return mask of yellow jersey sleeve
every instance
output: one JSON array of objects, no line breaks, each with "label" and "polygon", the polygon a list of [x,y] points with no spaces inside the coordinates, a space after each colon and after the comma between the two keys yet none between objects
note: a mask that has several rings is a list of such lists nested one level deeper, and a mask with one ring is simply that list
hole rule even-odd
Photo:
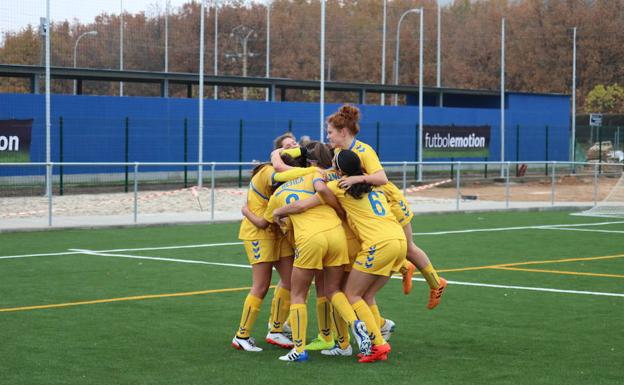
[{"label": "yellow jersey sleeve", "polygon": [[273,218],[273,212],[279,207],[278,205],[279,203],[276,197],[273,194],[269,200],[268,204],[265,211],[264,212],[264,219],[271,223],[274,223]]},{"label": "yellow jersey sleeve", "polygon": [[363,171],[367,174],[373,174],[378,171],[383,169],[378,156],[371,146],[358,140],[355,144],[352,149],[359,157],[361,161]]},{"label": "yellow jersey sleeve", "polygon": [[306,168],[298,167],[294,167],[286,171],[273,174],[273,181],[278,182],[286,182],[308,174],[317,172],[316,167],[304,167]]}]

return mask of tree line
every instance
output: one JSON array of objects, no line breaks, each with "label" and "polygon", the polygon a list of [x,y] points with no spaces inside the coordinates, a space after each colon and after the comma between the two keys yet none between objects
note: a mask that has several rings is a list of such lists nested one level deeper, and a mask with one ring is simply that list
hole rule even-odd
[{"label": "tree line", "polygon": [[[510,91],[571,94],[573,29],[577,27],[577,107],[580,111],[603,107],[588,93],[598,86],[604,89],[623,83],[624,33],[624,0],[456,0],[441,8],[441,87],[492,90],[500,89],[501,41],[501,22],[505,18],[505,88]],[[326,79],[334,81],[381,83],[383,2],[379,0],[326,0]],[[273,0],[271,4],[270,35],[270,76],[275,77],[312,80],[320,79],[320,24],[321,6],[319,0]],[[241,24],[253,31],[247,38],[247,76],[266,76],[266,2],[238,0],[218,0],[218,75],[242,75],[242,37],[231,31]],[[73,51],[77,37],[88,31],[97,31],[97,35],[87,36],[80,41],[76,57],[77,67],[119,69],[120,14],[102,13],[89,23],[54,19],[51,28],[51,65],[73,67]],[[162,6],[155,5],[143,12],[123,15],[124,29],[124,69],[165,71],[165,11]],[[385,66],[385,83],[395,83],[394,63],[398,20],[406,10],[424,7],[424,85],[434,87],[437,83],[437,2],[433,0],[388,0]],[[198,72],[200,4],[194,0],[168,11],[168,70],[172,72]],[[28,26],[19,31],[4,32],[0,53],[0,64],[43,64],[42,39],[36,26]],[[400,33],[399,84],[418,85],[419,20],[417,14],[409,14],[403,21]],[[205,11],[205,72],[214,74],[214,27],[215,9],[212,3]],[[119,83],[85,82],[83,93],[113,95],[118,92]],[[28,92],[29,85],[25,80],[0,78],[0,92]],[[126,84],[123,92],[128,95],[159,95],[158,85]],[[318,92],[289,90],[288,100],[318,100]],[[72,81],[55,80],[51,91],[58,93],[72,93]],[[241,89],[219,87],[219,98],[241,97]],[[356,95],[328,93],[327,101],[356,101]],[[186,89],[173,87],[169,90],[172,96],[186,97]],[[251,89],[250,98],[264,99],[264,89]],[[379,102],[379,95],[368,95],[368,103]],[[212,87],[206,87],[206,97],[212,97]],[[610,103],[615,108],[622,108],[622,103]]]}]

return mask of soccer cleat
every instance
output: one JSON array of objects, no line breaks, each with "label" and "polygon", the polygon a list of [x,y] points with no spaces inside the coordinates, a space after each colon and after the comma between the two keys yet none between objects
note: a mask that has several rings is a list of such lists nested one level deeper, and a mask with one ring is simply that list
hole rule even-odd
[{"label": "soccer cleat", "polygon": [[392,320],[388,319],[385,319],[385,321],[383,325],[382,325],[380,329],[382,337],[387,341],[389,340],[391,336],[395,329],[395,324]]},{"label": "soccer cleat", "polygon": [[413,281],[412,280],[414,272],[416,268],[415,265],[408,261],[407,260],[406,268],[402,269],[401,271],[402,277],[403,291],[405,295],[407,295],[411,292],[412,286]]},{"label": "soccer cleat", "polygon": [[294,347],[290,352],[283,356],[279,356],[279,360],[283,361],[298,362],[303,362],[308,360],[309,356],[307,352],[308,351],[298,352]]},{"label": "soccer cleat", "polygon": [[377,361],[386,361],[391,350],[390,346],[387,342],[382,345],[377,345],[373,346],[369,355],[365,355],[360,358],[357,362],[366,363],[371,363]]},{"label": "soccer cleat", "polygon": [[346,349],[341,349],[338,343],[333,348],[321,351],[322,356],[323,355],[334,356],[350,356],[354,353],[353,352],[351,345],[347,345]]},{"label": "soccer cleat", "polygon": [[287,320],[283,325],[283,332],[285,335],[291,339],[292,339],[292,329]]},{"label": "soccer cleat", "polygon": [[305,349],[314,351],[330,349],[334,347],[334,341],[332,338],[330,341],[326,341],[322,338],[320,334],[315,339],[305,346]]},{"label": "soccer cleat", "polygon": [[262,348],[256,346],[255,344],[255,340],[251,337],[247,338],[241,338],[237,336],[235,336],[232,341],[232,346],[237,349],[240,350],[248,351],[253,352],[259,352],[263,350]]},{"label": "soccer cleat", "polygon": [[284,333],[274,332],[269,332],[266,337],[265,341],[270,344],[278,346],[285,349],[290,349],[294,347],[294,345],[290,338],[287,337]]},{"label": "soccer cleat", "polygon": [[438,306],[441,300],[441,298],[447,285],[447,281],[443,278],[440,277],[439,282],[439,287],[436,289],[430,289],[430,293],[429,302],[427,306],[428,309],[433,309],[437,306]]},{"label": "soccer cleat", "polygon": [[369,336],[368,331],[364,322],[360,320],[356,320],[352,325],[352,332],[354,336],[357,341],[360,353],[364,355],[369,355],[371,352],[371,341]]}]

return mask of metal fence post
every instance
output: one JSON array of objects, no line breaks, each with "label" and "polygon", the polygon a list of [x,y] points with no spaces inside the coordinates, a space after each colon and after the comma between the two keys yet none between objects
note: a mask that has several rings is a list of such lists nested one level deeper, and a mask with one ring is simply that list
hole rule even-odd
[{"label": "metal fence post", "polygon": [[[129,119],[127,116],[125,119],[125,137],[124,158],[124,162],[127,163],[129,162]],[[124,192],[126,193],[128,192],[129,180],[129,169],[127,164],[125,167],[125,175]]]},{"label": "metal fence post", "polygon": [[214,221],[215,201],[215,162],[212,162],[211,165],[211,221]]},{"label": "metal fence post", "polygon": [[46,194],[48,198],[48,226],[51,227],[52,225],[52,211],[53,211],[52,207],[53,203],[52,196],[52,171],[53,163],[51,162],[46,164],[46,171],[48,183],[46,183]]},{"label": "metal fence post", "polygon": [[[239,153],[238,162],[242,163],[243,155],[243,121],[241,118],[239,128]],[[238,176],[238,187],[241,188],[242,186],[242,165],[239,165]]]},{"label": "metal fence post", "polygon": [[552,174],[551,181],[551,187],[552,185],[551,192],[551,206],[554,206],[555,199],[556,183],[556,161],[551,162],[551,176]]},{"label": "metal fence post", "polygon": [[505,207],[509,209],[510,189],[510,172],[509,174],[510,167],[510,162],[505,162],[507,163],[502,165],[502,166],[506,166],[505,181]]},{"label": "metal fence post", "polygon": [[404,161],[403,163],[402,172],[402,178],[403,194],[406,195],[407,183],[406,175],[407,171],[407,162]]},{"label": "metal fence post", "polygon": [[598,169],[598,164],[595,164],[594,167],[594,186],[593,199],[594,207],[597,206],[598,186],[598,174],[599,176]]},{"label": "metal fence post", "polygon": [[[545,160],[548,161],[549,159],[549,127],[547,124],[545,127]],[[546,165],[546,177],[548,174],[548,165]]]},{"label": "metal fence post", "polygon": [[461,190],[460,189],[460,178],[461,172],[460,174],[461,166],[461,162],[459,161],[457,162],[456,177],[456,211],[458,211],[460,207]]},{"label": "metal fence post", "polygon": [[[188,118],[184,118],[184,138],[183,159],[186,164],[188,161]],[[188,167],[185,163],[184,168],[184,188],[188,188]]]},{"label": "metal fence post", "polygon": [[64,160],[63,137],[64,137],[63,130],[63,118],[62,115],[59,119],[59,162],[61,163],[59,169],[59,193],[62,197],[64,194],[64,173],[63,164]]},{"label": "metal fence post", "polygon": [[520,127],[518,123],[516,126],[516,173],[516,177],[520,176],[519,175],[519,169],[520,155],[519,157],[520,151]]},{"label": "metal fence post", "polygon": [[135,161],[134,166],[134,176],[133,174],[134,182],[134,221],[135,225],[137,223],[138,211],[138,173],[139,163]]},{"label": "metal fence post", "polygon": [[599,173],[602,173],[602,165],[601,167],[602,159],[602,131],[601,126],[599,126],[597,127],[598,133],[599,151]]},{"label": "metal fence post", "polygon": [[454,160],[455,162],[454,157],[451,157],[450,172],[450,177],[451,181],[455,176],[454,175],[454,162],[453,164]]}]

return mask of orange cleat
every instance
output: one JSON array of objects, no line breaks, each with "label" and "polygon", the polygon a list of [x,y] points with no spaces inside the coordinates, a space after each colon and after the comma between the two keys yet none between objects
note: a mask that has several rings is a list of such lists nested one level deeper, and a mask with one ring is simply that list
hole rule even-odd
[{"label": "orange cleat", "polygon": [[374,345],[371,350],[371,354],[363,356],[357,361],[363,363],[370,363],[378,361],[384,361],[388,359],[388,355],[391,350],[390,344],[386,342],[385,344],[381,345]]},{"label": "orange cleat", "polygon": [[401,269],[403,289],[404,294],[407,295],[409,294],[412,288],[412,279],[414,272],[416,268],[415,265],[408,261],[407,261],[405,267]]},{"label": "orange cleat", "polygon": [[430,289],[430,293],[429,302],[427,306],[427,308],[431,310],[438,306],[441,300],[441,298],[447,285],[447,281],[443,278],[440,277],[439,287],[436,289]]}]

